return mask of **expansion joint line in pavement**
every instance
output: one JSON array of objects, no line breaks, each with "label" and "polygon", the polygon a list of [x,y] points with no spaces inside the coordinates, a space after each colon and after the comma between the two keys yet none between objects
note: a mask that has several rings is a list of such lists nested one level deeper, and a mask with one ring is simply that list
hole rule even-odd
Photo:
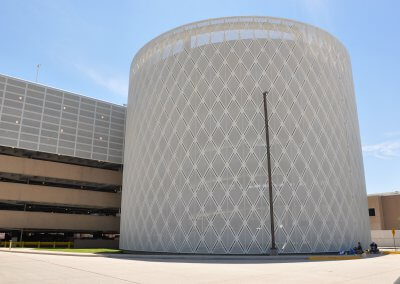
[{"label": "expansion joint line in pavement", "polygon": [[[136,282],[125,279],[112,276],[105,274],[103,274],[96,272],[88,270],[82,269],[77,268],[65,265],[59,264],[52,262],[43,260],[39,260],[34,258],[27,257],[23,257],[32,260],[41,262],[57,266],[71,269],[79,271],[81,271],[97,275],[104,277],[106,277],[122,281],[130,283],[138,284],[142,284],[140,282]],[[18,257],[22,257],[24,256],[20,256]]]}]

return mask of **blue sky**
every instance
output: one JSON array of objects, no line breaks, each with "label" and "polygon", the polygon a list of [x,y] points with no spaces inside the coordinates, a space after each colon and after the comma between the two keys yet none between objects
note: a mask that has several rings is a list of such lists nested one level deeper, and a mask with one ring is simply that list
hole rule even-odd
[{"label": "blue sky", "polygon": [[75,0],[2,0],[0,7],[0,73],[34,81],[36,72],[35,65],[41,63],[38,82],[93,97],[121,104],[126,102],[130,62],[140,47],[159,34],[182,24],[214,17],[245,15],[271,16],[288,18],[315,25],[328,31],[345,44],[351,56],[363,148],[365,172],[368,193],[393,191],[400,188],[400,95],[399,91],[400,73],[400,1],[298,0],[285,1],[259,0],[205,0],[199,1],[179,0],[133,0],[129,1]]}]

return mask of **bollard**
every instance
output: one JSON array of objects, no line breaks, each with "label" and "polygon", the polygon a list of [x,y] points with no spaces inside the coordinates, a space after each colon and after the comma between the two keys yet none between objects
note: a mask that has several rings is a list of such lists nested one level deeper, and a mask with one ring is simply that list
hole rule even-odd
[{"label": "bollard", "polygon": [[9,245],[9,250],[11,250],[12,244],[12,240],[10,240]]}]

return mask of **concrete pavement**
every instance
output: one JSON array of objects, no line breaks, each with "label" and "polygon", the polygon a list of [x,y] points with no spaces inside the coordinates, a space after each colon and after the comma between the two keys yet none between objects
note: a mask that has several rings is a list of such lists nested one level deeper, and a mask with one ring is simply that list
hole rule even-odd
[{"label": "concrete pavement", "polygon": [[123,258],[116,255],[107,257],[87,257],[63,255],[32,254],[8,252],[3,250],[0,254],[0,283],[268,283],[370,283],[393,283],[400,278],[400,255],[389,255],[373,258],[337,261],[311,261],[303,259],[286,260],[282,259],[274,261],[269,259],[257,261],[247,260],[229,260],[229,258],[214,261],[198,259],[194,260],[164,259],[141,259]]}]

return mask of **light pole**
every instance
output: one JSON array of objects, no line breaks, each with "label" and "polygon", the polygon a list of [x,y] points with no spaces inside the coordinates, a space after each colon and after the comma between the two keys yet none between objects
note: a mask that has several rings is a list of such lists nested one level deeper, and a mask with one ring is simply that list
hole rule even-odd
[{"label": "light pole", "polygon": [[38,78],[39,70],[41,66],[41,64],[37,64],[36,67],[36,78],[35,82],[37,83],[38,82]]},{"label": "light pole", "polygon": [[271,232],[271,242],[270,255],[276,255],[278,254],[278,250],[276,246],[275,239],[275,228],[274,224],[273,203],[272,181],[271,166],[270,144],[269,137],[268,112],[267,107],[267,96],[268,92],[266,90],[263,94],[264,109],[265,127],[266,142],[267,154],[268,177],[269,197],[270,216]]}]

